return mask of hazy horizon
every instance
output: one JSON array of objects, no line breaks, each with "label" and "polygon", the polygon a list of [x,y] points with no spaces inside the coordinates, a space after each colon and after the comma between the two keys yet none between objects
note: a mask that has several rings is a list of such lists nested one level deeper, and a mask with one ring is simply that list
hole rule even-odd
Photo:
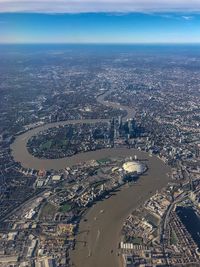
[{"label": "hazy horizon", "polygon": [[117,12],[113,13],[104,13],[100,12],[92,13],[83,13],[71,14],[67,13],[59,14],[31,13],[18,13],[20,12],[4,13],[0,12],[0,43],[3,44],[37,44],[107,44],[200,44],[200,36],[199,32],[200,26],[200,14],[188,12],[153,13],[143,13],[133,12],[121,13]]}]

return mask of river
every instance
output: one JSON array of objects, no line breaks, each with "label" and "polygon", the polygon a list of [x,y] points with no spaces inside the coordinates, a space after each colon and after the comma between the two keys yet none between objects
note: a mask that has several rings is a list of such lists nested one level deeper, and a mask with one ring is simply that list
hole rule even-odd
[{"label": "river", "polygon": [[[155,157],[150,157],[145,153],[129,150],[125,151],[117,150],[115,154],[116,156],[118,152],[120,156],[136,153],[139,159],[145,159],[149,169],[145,175],[141,176],[137,183],[131,186],[124,186],[115,194],[111,198],[98,202],[91,208],[87,212],[81,222],[75,250],[71,254],[72,262],[78,267],[116,267],[121,266],[121,258],[118,254],[118,245],[120,241],[120,233],[124,219],[129,215],[134,208],[141,204],[158,190],[166,186],[169,180],[167,173],[171,169],[162,162],[162,161]],[[114,253],[111,253],[112,249]]]},{"label": "river", "polygon": [[[111,153],[112,156],[114,152],[109,149],[103,149],[99,151],[88,152],[84,153],[80,153],[73,156],[60,159],[40,159],[35,157],[28,152],[27,147],[27,143],[30,138],[34,135],[38,134],[38,133],[53,127],[64,125],[79,123],[90,123],[105,122],[109,119],[85,119],[83,120],[71,120],[52,123],[49,123],[36,128],[30,130],[16,137],[15,141],[11,144],[12,154],[16,162],[20,162],[23,167],[28,168],[39,170],[42,169],[49,170],[51,169],[58,170],[62,169],[66,167],[70,167],[78,163],[93,159],[100,159],[106,156]],[[134,115],[134,110],[126,106],[123,106],[117,103],[105,101],[104,98],[113,91],[107,91],[97,97],[97,101],[102,104],[108,106],[126,111],[126,115],[124,118],[124,120],[132,118]]]},{"label": "river", "polygon": [[[146,153],[134,149],[122,148],[103,149],[84,153],[80,153],[71,157],[59,159],[40,159],[32,156],[28,151],[26,146],[30,137],[42,131],[55,126],[77,123],[93,123],[104,120],[96,119],[98,120],[81,120],[50,123],[28,131],[16,137],[11,147],[13,156],[16,161],[20,162],[23,167],[34,169],[51,169],[58,170],[72,166],[78,163],[94,159],[99,159],[107,157],[124,157],[137,155],[138,158],[147,160],[148,172],[141,176],[137,183],[131,186],[124,186],[110,198],[99,202],[89,209],[81,221],[75,249],[71,254],[72,262],[78,267],[115,267],[120,266],[120,259],[117,248],[120,238],[120,231],[124,220],[132,210],[145,201],[151,195],[165,186],[169,180],[167,174],[171,169],[155,156],[151,157]],[[134,115],[134,111],[128,107],[122,106],[116,103],[110,102],[104,100],[105,96],[111,92],[107,92],[97,98],[100,103],[121,109],[126,110],[127,114],[123,119],[131,119]]]}]

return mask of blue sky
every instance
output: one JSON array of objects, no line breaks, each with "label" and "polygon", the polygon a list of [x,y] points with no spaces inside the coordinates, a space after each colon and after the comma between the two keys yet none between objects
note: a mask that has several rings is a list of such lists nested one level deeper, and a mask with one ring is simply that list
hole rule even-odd
[{"label": "blue sky", "polygon": [[187,1],[185,0],[163,0],[159,2],[156,0],[96,0],[72,0],[68,1],[62,0],[32,0],[0,0],[0,43],[200,43],[200,0]]}]

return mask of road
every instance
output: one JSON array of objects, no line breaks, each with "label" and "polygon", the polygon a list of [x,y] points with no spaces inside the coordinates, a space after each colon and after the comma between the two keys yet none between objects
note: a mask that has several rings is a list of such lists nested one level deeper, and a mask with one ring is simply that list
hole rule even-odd
[{"label": "road", "polygon": [[[29,138],[41,131],[56,126],[79,122],[90,123],[101,121],[103,120],[91,120],[71,121],[59,122],[42,126],[31,130],[17,137],[11,147],[14,159],[22,164],[22,166],[33,169],[52,169],[59,170],[68,166],[72,166],[78,163],[93,159],[99,159],[109,157],[124,156],[124,157],[137,155],[138,158],[147,160],[148,172],[140,178],[138,183],[129,187],[125,186],[108,199],[100,201],[85,214],[80,224],[80,233],[77,237],[76,249],[72,252],[71,257],[76,267],[116,267],[120,265],[120,260],[118,252],[118,244],[120,240],[120,232],[124,219],[129,215],[131,211],[157,191],[164,187],[169,180],[167,173],[171,170],[161,160],[153,156],[151,157],[146,153],[132,149],[122,148],[104,149],[85,153],[81,153],[69,158],[52,160],[38,159],[29,154],[26,145]],[[134,115],[134,110],[116,103],[108,102],[104,100],[105,96],[110,93],[110,91],[98,97],[98,102],[116,108],[126,110],[127,114],[123,119],[131,119]]]}]

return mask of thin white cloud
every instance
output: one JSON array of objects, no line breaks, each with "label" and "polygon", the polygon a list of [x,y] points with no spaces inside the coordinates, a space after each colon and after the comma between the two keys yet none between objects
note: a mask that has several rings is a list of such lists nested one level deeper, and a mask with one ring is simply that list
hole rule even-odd
[{"label": "thin white cloud", "polygon": [[183,19],[189,21],[194,19],[194,17],[192,16],[182,16]]},{"label": "thin white cloud", "polygon": [[[53,13],[73,13],[96,12],[154,12],[167,12],[171,11],[178,12],[200,12],[200,0],[136,0],[0,0],[0,12],[30,12]],[[184,17],[187,19],[187,16]]]}]

